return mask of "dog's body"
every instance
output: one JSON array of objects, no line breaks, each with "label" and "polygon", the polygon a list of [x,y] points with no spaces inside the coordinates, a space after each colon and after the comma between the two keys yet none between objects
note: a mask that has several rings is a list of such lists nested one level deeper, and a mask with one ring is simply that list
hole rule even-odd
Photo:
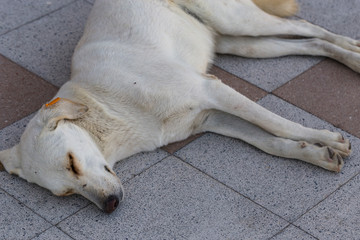
[{"label": "dog's body", "polygon": [[[350,143],[337,133],[310,129],[284,119],[261,107],[222,83],[216,77],[206,74],[216,52],[252,57],[274,57],[292,54],[319,55],[331,57],[344,63],[356,71],[360,71],[360,45],[358,41],[330,33],[325,30],[304,21],[289,20],[274,16],[264,11],[281,16],[291,16],[296,10],[296,2],[289,0],[268,1],[264,0],[98,0],[94,5],[83,36],[76,49],[73,57],[71,81],[67,82],[58,93],[59,101],[44,106],[30,122],[18,146],[0,153],[0,159],[6,170],[47,188],[57,195],[82,194],[107,212],[113,211],[122,197],[122,185],[111,169],[116,162],[138,152],[152,150],[172,142],[182,140],[193,134],[209,131],[241,139],[271,154],[303,160],[333,171],[340,171],[343,165],[343,158],[350,154]],[[276,37],[281,35],[295,35],[307,38],[301,39],[287,39]]]}]

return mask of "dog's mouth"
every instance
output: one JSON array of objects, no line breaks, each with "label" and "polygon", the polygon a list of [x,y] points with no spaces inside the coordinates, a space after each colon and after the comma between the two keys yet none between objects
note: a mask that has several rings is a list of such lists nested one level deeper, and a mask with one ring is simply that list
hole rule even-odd
[{"label": "dog's mouth", "polygon": [[109,193],[105,195],[103,194],[97,194],[100,192],[104,192],[105,190],[106,189],[102,189],[97,191],[86,191],[79,193],[81,195],[95,204],[98,208],[106,213],[110,213],[109,214],[113,212],[118,208],[124,197],[123,190],[122,186],[115,191],[107,192]]}]

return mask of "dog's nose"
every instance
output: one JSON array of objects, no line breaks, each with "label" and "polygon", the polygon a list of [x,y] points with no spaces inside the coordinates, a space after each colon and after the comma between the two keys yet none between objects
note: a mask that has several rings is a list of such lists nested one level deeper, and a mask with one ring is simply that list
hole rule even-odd
[{"label": "dog's nose", "polygon": [[111,213],[118,207],[119,203],[120,202],[119,197],[115,196],[116,195],[113,195],[109,196],[105,202],[104,211],[107,213]]}]

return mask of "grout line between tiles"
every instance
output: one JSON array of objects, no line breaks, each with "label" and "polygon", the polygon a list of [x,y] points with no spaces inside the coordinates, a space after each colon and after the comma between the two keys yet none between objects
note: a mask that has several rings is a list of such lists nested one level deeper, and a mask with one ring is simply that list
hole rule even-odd
[{"label": "grout line between tiles", "polygon": [[180,158],[181,157],[173,156],[184,163],[189,166],[195,169],[218,183],[234,192],[250,201],[261,208],[262,209],[267,210],[265,211],[269,212],[278,217],[284,221],[289,224],[291,224],[291,222],[290,222],[281,216],[277,214],[263,206],[251,199],[247,196],[237,191],[233,188],[221,182],[212,176],[204,172],[198,168]]},{"label": "grout line between tiles", "polygon": [[32,238],[30,239],[32,240],[37,238],[42,234],[54,227],[66,235],[70,238],[75,240],[75,238],[74,238],[68,234],[57,227],[56,226],[52,226],[47,229],[37,234]]},{"label": "grout line between tiles", "polygon": [[266,95],[272,95],[280,99],[290,105],[296,108],[300,109],[305,112],[318,119],[319,119],[324,122],[336,128],[337,129],[339,129],[347,134],[352,136],[356,138],[360,138],[354,134],[349,132],[349,131],[342,128],[338,126],[336,126],[332,123],[311,112],[307,111],[309,110],[304,109],[300,106],[299,106],[294,103],[290,102],[287,100],[276,94],[272,92]]},{"label": "grout line between tiles", "polygon": [[94,4],[92,3],[88,0],[84,0],[87,2],[92,5]]},{"label": "grout line between tiles", "polygon": [[[358,172],[352,177],[348,180],[342,184],[337,188],[333,191],[331,192],[325,197],[316,204],[310,208],[297,218],[295,220],[291,221],[291,225],[292,223],[296,227],[295,222],[302,218],[302,217],[308,213],[319,205],[333,195],[338,191],[344,186],[348,183],[355,178],[360,175],[360,172]],[[297,228],[299,228],[304,231],[300,226]]]},{"label": "grout line between tiles", "polygon": [[50,229],[54,225],[42,216],[40,215],[31,208],[28,206],[23,202],[17,199],[16,197],[9,193],[5,190],[2,187],[1,190],[10,197],[16,201],[21,204],[37,216],[44,220],[47,223],[51,225]]},{"label": "grout line between tiles", "polygon": [[181,150],[190,144],[194,142],[199,139],[200,139],[207,133],[209,132],[203,132],[202,135],[201,135],[198,137],[194,139],[178,149],[172,153],[170,153],[166,151],[166,152],[175,157],[177,157],[175,154],[179,151]]},{"label": "grout line between tiles", "polygon": [[295,228],[300,230],[300,231],[304,232],[312,237],[317,240],[319,240],[318,238],[307,232],[302,229],[301,229],[298,227],[290,223],[289,225],[288,225],[283,229],[268,239],[268,240],[272,240],[273,239],[277,236],[284,232],[285,230],[291,226],[295,227]]},{"label": "grout line between tiles", "polygon": [[52,226],[54,226],[58,228],[58,229],[62,231],[58,226],[58,225],[66,220],[71,217],[75,215],[92,204],[94,203],[89,202],[89,203],[84,206],[85,207],[80,208],[76,211],[63,219],[57,223]]},{"label": "grout line between tiles", "polygon": [[[20,25],[9,30],[1,34],[0,33],[0,37],[5,35],[22,27],[28,24],[30,24],[42,18],[52,14],[53,13],[62,9],[72,4],[73,4],[78,1],[82,1],[80,0],[73,0],[73,1],[60,7],[45,14],[33,19],[28,21],[28,22],[21,24]],[[88,3],[87,0],[86,2]]]},{"label": "grout line between tiles", "polygon": [[8,61],[13,64],[20,68],[21,68],[34,75],[40,79],[37,81],[42,81],[50,85],[55,88],[59,89],[61,87],[59,87],[48,81],[43,78],[37,74],[26,68],[20,64],[14,61],[5,55],[0,52],[0,55]]},{"label": "grout line between tiles", "polygon": [[[127,183],[137,177],[141,175],[147,171],[151,168],[162,162],[166,159],[172,156],[172,155],[168,153],[170,155],[166,156],[157,162],[150,166],[144,169],[144,170],[137,174],[132,175],[132,177],[127,180],[123,182],[123,184]],[[166,150],[165,152],[167,153]]]},{"label": "grout line between tiles", "polygon": [[[7,128],[11,126],[12,125],[13,125],[25,119],[26,118],[27,118],[33,114],[35,114],[38,110],[35,111],[22,118],[17,120],[14,122],[13,122],[10,124],[2,128],[0,128],[0,131],[2,131]],[[22,132],[20,136],[19,136],[20,138],[23,133],[24,132]],[[27,125],[29,123],[26,123],[26,127]],[[17,144],[19,143],[18,141]],[[25,128],[24,129],[25,131]]]},{"label": "grout line between tiles", "polygon": [[[274,92],[290,82],[295,80],[297,78],[305,74],[309,71],[311,70],[327,59],[329,58],[323,57],[320,61],[312,66],[306,70],[293,77],[293,78],[282,84],[276,88],[269,92],[268,93],[272,94],[280,98],[279,96],[274,93]],[[286,101],[287,103],[287,100],[283,100]]]},{"label": "grout line between tiles", "polygon": [[270,240],[284,232],[288,227],[292,225],[290,222],[288,225],[278,232],[269,238],[267,239]]},{"label": "grout line between tiles", "polygon": [[53,227],[55,227],[53,225],[43,231],[36,234],[35,235],[35,236],[31,238],[31,240],[36,238],[39,237],[39,236]]},{"label": "grout line between tiles", "polygon": [[229,74],[235,77],[244,81],[252,86],[257,88],[269,94],[270,92],[254,84],[243,78],[241,78],[238,76],[228,71],[217,65],[214,64],[212,65],[217,67],[228,74]]}]

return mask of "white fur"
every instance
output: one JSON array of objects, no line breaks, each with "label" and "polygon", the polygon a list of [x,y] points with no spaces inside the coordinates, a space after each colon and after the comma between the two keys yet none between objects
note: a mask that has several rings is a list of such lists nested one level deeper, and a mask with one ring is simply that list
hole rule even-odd
[{"label": "white fur", "polygon": [[[107,197],[111,195],[123,195],[120,181],[110,169],[118,161],[138,152],[152,150],[172,142],[182,140],[195,133],[210,131],[241,139],[271,154],[303,160],[333,171],[340,171],[343,165],[343,157],[350,155],[350,145],[340,134],[306,128],[275,115],[225,85],[215,77],[206,74],[206,70],[212,62],[215,51],[250,57],[273,57],[291,54],[318,55],[331,57],[343,62],[356,71],[360,70],[359,42],[346,37],[336,35],[304,21],[282,19],[265,13],[250,0],[109,0],[97,0],[88,20],[83,37],[76,48],[73,58],[71,79],[61,88],[55,97],[61,97],[60,101],[48,107],[44,106],[30,122],[18,145],[0,153],[0,159],[6,170],[46,188],[59,195],[82,194],[103,209]],[[307,39],[282,39],[273,35],[302,35]],[[68,164],[73,161],[76,165],[75,169]]]}]

